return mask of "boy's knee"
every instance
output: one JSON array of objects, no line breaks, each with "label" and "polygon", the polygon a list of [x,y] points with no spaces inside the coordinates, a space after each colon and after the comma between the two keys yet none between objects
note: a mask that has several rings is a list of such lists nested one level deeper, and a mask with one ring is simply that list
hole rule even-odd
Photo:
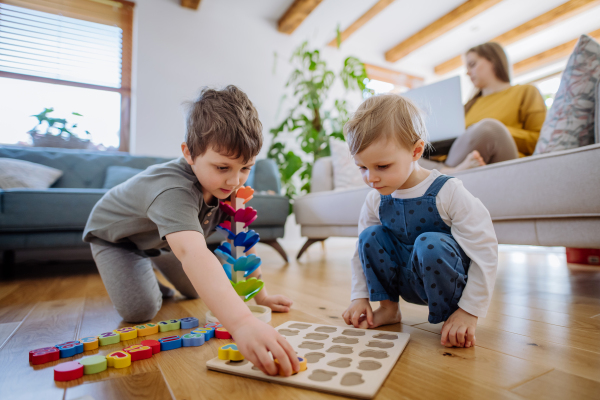
[{"label": "boy's knee", "polygon": [[146,322],[152,319],[156,316],[162,305],[162,297],[157,301],[151,301],[140,303],[133,305],[128,305],[128,307],[124,308],[117,309],[118,313],[126,322],[131,323],[139,323]]}]

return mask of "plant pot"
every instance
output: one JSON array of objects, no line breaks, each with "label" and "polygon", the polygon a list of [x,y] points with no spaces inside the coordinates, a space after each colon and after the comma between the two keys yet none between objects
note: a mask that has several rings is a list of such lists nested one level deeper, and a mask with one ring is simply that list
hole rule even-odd
[{"label": "plant pot", "polygon": [[31,135],[35,147],[52,147],[56,148],[79,149],[87,149],[90,145],[90,140],[85,140],[72,136],[67,139],[61,136],[35,133]]},{"label": "plant pot", "polygon": [[[271,310],[269,307],[257,305],[248,305],[250,310],[255,317],[264,322],[267,323],[271,321]],[[206,312],[206,323],[212,323],[219,322],[215,315],[213,314],[210,310]]]}]

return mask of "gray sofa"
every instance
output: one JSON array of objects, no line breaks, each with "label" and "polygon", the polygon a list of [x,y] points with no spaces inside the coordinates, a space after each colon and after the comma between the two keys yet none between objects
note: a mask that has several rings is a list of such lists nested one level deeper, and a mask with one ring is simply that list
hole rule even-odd
[{"label": "gray sofa", "polygon": [[[30,249],[90,247],[82,239],[82,234],[90,212],[95,204],[108,189],[102,189],[105,179],[106,171],[109,166],[125,166],[133,168],[144,169],[151,165],[169,161],[165,158],[133,156],[126,153],[110,153],[48,148],[35,148],[0,146],[0,157],[19,159],[45,165],[62,170],[65,174],[50,188],[45,190],[17,189],[0,190],[0,249],[3,253],[2,271],[5,276],[10,274],[14,263],[16,251]],[[287,198],[280,195],[280,183],[278,170],[272,159],[258,160],[252,171],[247,184],[255,189],[256,193],[250,205],[258,211],[258,217],[251,227],[261,235],[261,243],[272,245],[287,262],[287,256],[277,241],[284,233],[284,225],[288,215],[289,203]],[[219,235],[213,235],[206,240],[210,244],[217,243],[220,239]]]}]

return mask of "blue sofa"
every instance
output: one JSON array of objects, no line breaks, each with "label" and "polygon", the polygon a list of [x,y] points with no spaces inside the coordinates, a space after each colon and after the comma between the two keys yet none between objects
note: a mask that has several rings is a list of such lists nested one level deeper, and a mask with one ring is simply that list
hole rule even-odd
[{"label": "blue sofa", "polygon": [[[144,169],[151,165],[168,161],[166,158],[133,156],[126,153],[110,153],[50,148],[35,148],[0,146],[0,157],[19,159],[52,167],[64,171],[64,175],[50,188],[45,190],[17,189],[0,190],[0,249],[3,253],[2,271],[4,276],[9,275],[15,259],[15,251],[28,249],[88,247],[90,245],[82,241],[82,234],[90,212],[95,204],[108,190],[103,188],[107,167],[112,166],[124,166],[133,168]],[[276,240],[284,235],[284,225],[289,211],[289,200],[284,196],[279,195],[281,186],[277,168],[272,159],[258,160],[250,175],[247,184],[256,190],[250,205],[258,211],[258,217],[251,227],[260,234],[261,243],[270,245],[276,249],[287,262],[287,255]],[[220,235],[213,235],[206,240],[210,244],[218,243]],[[271,191],[278,194],[267,194]]]}]

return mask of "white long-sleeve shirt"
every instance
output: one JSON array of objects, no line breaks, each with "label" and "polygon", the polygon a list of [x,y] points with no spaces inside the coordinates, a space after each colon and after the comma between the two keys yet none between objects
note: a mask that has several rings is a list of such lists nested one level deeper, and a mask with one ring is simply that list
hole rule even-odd
[{"label": "white long-sleeve shirt", "polygon": [[[481,202],[465,189],[462,182],[456,178],[450,178],[443,186],[436,196],[436,205],[441,218],[451,229],[451,233],[458,244],[472,261],[468,271],[468,280],[458,305],[463,310],[478,317],[485,317],[489,306],[495,282],[498,259],[498,243],[489,212]],[[382,224],[379,218],[379,208],[381,197],[377,190],[372,190],[367,196],[359,217],[358,235],[369,226]],[[365,277],[358,253],[358,240],[356,249],[351,261],[352,271],[352,300],[360,298],[370,298]],[[393,192],[391,197],[403,199],[415,198],[423,196],[434,181],[441,173],[434,169],[427,178],[414,187]]]}]

